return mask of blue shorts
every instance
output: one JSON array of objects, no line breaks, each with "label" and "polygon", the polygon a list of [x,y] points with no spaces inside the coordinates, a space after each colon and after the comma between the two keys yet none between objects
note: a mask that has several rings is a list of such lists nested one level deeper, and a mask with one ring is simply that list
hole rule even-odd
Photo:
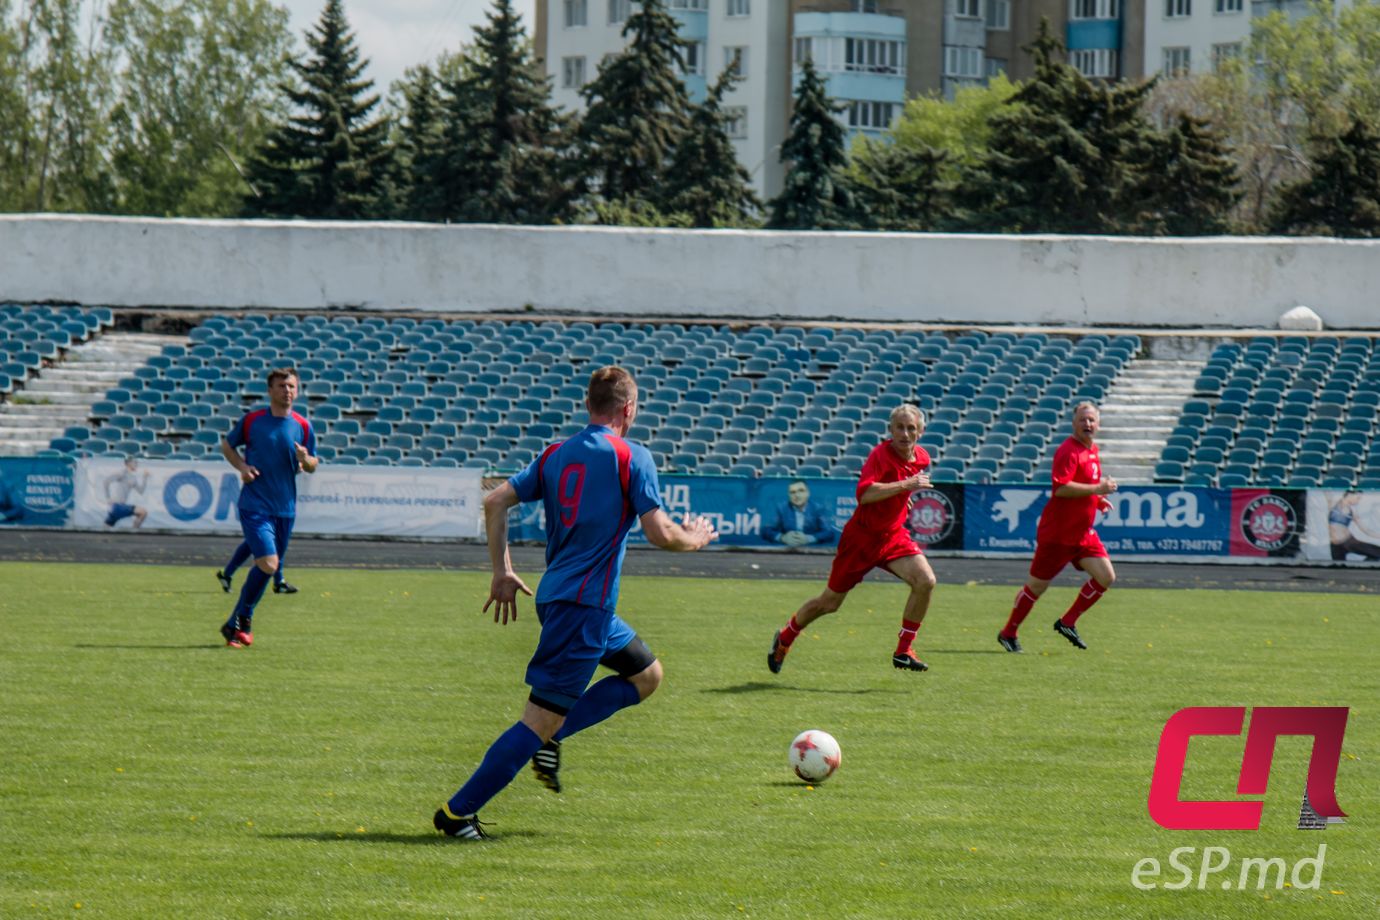
[{"label": "blue shorts", "polygon": [[266,515],[241,510],[240,517],[243,534],[252,556],[255,560],[268,556],[283,557],[286,552],[295,518]]},{"label": "blue shorts", "polygon": [[526,670],[526,683],[531,687],[534,698],[568,710],[585,690],[602,659],[622,650],[636,637],[635,631],[610,610],[562,601],[536,604],[537,616],[542,628],[537,648]]},{"label": "blue shorts", "polygon": [[119,503],[112,503],[110,511],[105,520],[106,526],[112,526],[122,519],[136,515],[136,507],[132,505]]}]

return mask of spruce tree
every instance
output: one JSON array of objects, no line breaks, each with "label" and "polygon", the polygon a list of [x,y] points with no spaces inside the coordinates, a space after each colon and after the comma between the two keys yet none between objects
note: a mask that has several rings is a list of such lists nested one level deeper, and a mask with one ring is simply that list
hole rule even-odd
[{"label": "spruce tree", "polygon": [[565,161],[567,121],[550,103],[550,82],[533,55],[521,18],[509,0],[496,0],[484,26],[476,28],[474,45],[468,51],[460,77],[447,85],[446,127],[447,155],[438,177],[449,218],[462,221],[505,223],[548,223],[566,216],[572,196]]},{"label": "spruce tree", "polygon": [[727,119],[722,108],[723,97],[739,79],[730,68],[724,71],[709,91],[705,103],[694,108],[688,131],[676,149],[669,168],[662,197],[669,212],[687,214],[693,227],[740,226],[750,223],[761,206],[751,187],[751,177],[739,162],[727,133]]},{"label": "spruce tree", "polygon": [[404,177],[402,193],[402,216],[410,220],[439,221],[446,217],[440,180],[445,157],[441,99],[436,76],[428,65],[422,65],[409,73],[402,86],[405,112],[397,128],[397,146],[401,172]]},{"label": "spruce tree", "polygon": [[811,59],[806,58],[796,90],[788,135],[781,148],[781,160],[789,165],[781,193],[770,202],[772,212],[768,226],[779,229],[847,229],[862,226],[867,216],[856,199],[845,175],[846,157],[844,144],[845,130],[834,116],[842,107],[828,97],[826,87]]},{"label": "spruce tree", "polygon": [[1136,222],[1136,232],[1154,235],[1190,236],[1216,235],[1228,232],[1230,225],[1229,213],[1241,197],[1238,172],[1230,149],[1205,120],[1181,112],[1167,132],[1152,139],[1142,166],[1139,199],[1141,213]]},{"label": "spruce tree", "polygon": [[1353,120],[1345,133],[1337,137],[1315,137],[1312,146],[1312,165],[1309,176],[1282,188],[1272,222],[1275,232],[1296,235],[1318,235],[1359,238],[1380,237],[1380,136],[1360,118]]},{"label": "spruce tree", "polygon": [[875,229],[920,232],[942,229],[949,223],[953,212],[951,198],[955,186],[943,178],[949,161],[949,153],[923,144],[902,145],[884,140],[866,143],[855,156],[853,166],[856,194],[870,215]]},{"label": "spruce tree", "polygon": [[1134,219],[1138,153],[1144,150],[1151,127],[1139,110],[1154,82],[1112,85],[1092,82],[1061,60],[1062,46],[1050,33],[1048,21],[1043,19],[1037,40],[1025,49],[1034,54],[1036,73],[992,120],[992,135],[986,156],[964,176],[962,200],[969,229],[997,232],[1109,233],[1126,232]]},{"label": "spruce tree", "polygon": [[600,65],[596,78],[581,90],[588,106],[579,131],[583,174],[595,181],[598,192],[606,202],[625,202],[632,208],[640,201],[661,207],[667,166],[686,131],[689,120],[690,102],[678,71],[685,65],[682,50],[685,43],[679,36],[677,22],[667,11],[663,0],[645,0],[628,18],[622,32],[627,43],[624,50]]},{"label": "spruce tree", "polygon": [[247,216],[364,219],[388,215],[381,212],[387,197],[391,153],[386,119],[369,119],[379,100],[371,80],[360,79],[368,61],[362,61],[340,0],[328,0],[317,25],[305,35],[310,54],[306,62],[289,61],[300,81],[299,87],[281,86],[297,113],[275,126],[248,164],[247,177],[256,194],[245,199],[244,211]]}]

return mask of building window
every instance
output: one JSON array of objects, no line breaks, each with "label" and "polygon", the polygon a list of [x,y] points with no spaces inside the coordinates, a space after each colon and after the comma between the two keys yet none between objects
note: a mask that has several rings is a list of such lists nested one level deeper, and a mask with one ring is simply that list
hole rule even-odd
[{"label": "building window", "polygon": [[704,75],[704,42],[689,42],[683,47],[684,71],[685,75]]},{"label": "building window", "polygon": [[1237,42],[1229,43],[1213,44],[1212,49],[1212,60],[1214,72],[1220,72],[1226,63],[1239,57],[1242,52],[1242,42]]},{"label": "building window", "polygon": [[750,0],[728,0],[726,16],[731,17],[746,17],[750,15]]},{"label": "building window", "polygon": [[985,75],[990,78],[1007,73],[1008,60],[1000,58],[985,58]]},{"label": "building window", "polygon": [[944,77],[976,79],[981,77],[983,73],[983,56],[982,49],[974,47],[958,46],[945,46]]},{"label": "building window", "polygon": [[731,139],[747,139],[748,132],[747,108],[742,106],[726,106],[723,110],[725,121],[725,133]]},{"label": "building window", "polygon": [[1243,0],[1215,0],[1215,12],[1218,14],[1230,14],[1243,12]]},{"label": "building window", "polygon": [[1072,0],[1070,11],[1070,18],[1075,20],[1092,19],[1119,19],[1121,0]]},{"label": "building window", "polygon": [[794,42],[795,46],[795,67],[801,67],[808,60],[813,60],[813,39],[809,37],[797,37]]},{"label": "building window", "polygon": [[1083,75],[1090,78],[1114,78],[1118,76],[1119,54],[1116,49],[1082,49],[1069,52],[1069,63]]},{"label": "building window", "polygon": [[878,5],[877,0],[853,0],[853,11],[863,13],[878,13]]},{"label": "building window", "polygon": [[588,14],[587,7],[587,0],[564,0],[565,27],[569,28],[586,26]]},{"label": "building window", "polygon": [[847,115],[849,127],[854,128],[878,130],[889,128],[900,106],[896,103],[869,101],[853,101],[848,104]]},{"label": "building window", "polygon": [[608,24],[615,24],[623,22],[631,15],[631,8],[632,0],[608,0]]},{"label": "building window", "polygon": [[1191,16],[1191,0],[1165,0],[1165,18],[1183,18]]},{"label": "building window", "polygon": [[903,42],[883,40],[846,38],[845,43],[845,70],[856,72],[898,74],[902,72],[902,62],[904,54]]},{"label": "building window", "polygon": [[586,57],[582,56],[562,57],[562,87],[567,88],[579,89],[585,84]]},{"label": "building window", "polygon": [[724,68],[731,71],[740,78],[746,78],[748,74],[748,46],[726,46],[724,50]]},{"label": "building window", "polygon": [[670,9],[697,11],[707,11],[708,7],[708,0],[672,0],[668,5]]},{"label": "building window", "polygon": [[1000,31],[1010,31],[1010,0],[988,0],[986,7],[986,29]]},{"label": "building window", "polygon": [[982,13],[981,4],[982,0],[953,0],[954,8],[954,15],[961,18],[982,18]]},{"label": "building window", "polygon": [[1190,71],[1190,47],[1164,47],[1163,52],[1163,62],[1162,73],[1168,77],[1186,76]]}]

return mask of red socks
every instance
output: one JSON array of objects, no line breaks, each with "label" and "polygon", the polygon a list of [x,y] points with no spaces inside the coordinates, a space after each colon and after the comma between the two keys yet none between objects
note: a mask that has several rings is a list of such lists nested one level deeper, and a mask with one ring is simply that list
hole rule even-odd
[{"label": "red socks", "polygon": [[789,648],[800,633],[803,627],[797,624],[794,614],[784,628],[780,631],[779,639],[780,647]]},{"label": "red socks", "polygon": [[906,655],[911,651],[912,643],[922,623],[902,619],[902,628],[898,634],[898,644],[895,655]]},{"label": "red socks", "polygon": [[1002,635],[1010,638],[1016,636],[1018,628],[1029,613],[1038,599],[1027,587],[1023,586],[1016,596],[1012,612],[1005,627],[1002,631]]},{"label": "red socks", "polygon": [[1102,597],[1106,589],[1092,578],[1083,586],[1074,602],[1060,620],[1067,626],[1074,626],[1079,617]]}]

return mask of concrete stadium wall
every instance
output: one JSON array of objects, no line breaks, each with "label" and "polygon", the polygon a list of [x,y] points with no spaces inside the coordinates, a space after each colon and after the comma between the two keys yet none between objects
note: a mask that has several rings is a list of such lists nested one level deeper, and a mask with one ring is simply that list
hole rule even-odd
[{"label": "concrete stadium wall", "polygon": [[58,215],[0,215],[0,300],[150,307],[324,309],[490,312],[539,311],[583,314],[773,318],[938,323],[1275,328],[1280,313],[1301,303],[1316,309],[1329,328],[1380,329],[1380,241],[1266,238],[1150,239],[1146,238],[646,230],[613,228],[141,219]]}]

